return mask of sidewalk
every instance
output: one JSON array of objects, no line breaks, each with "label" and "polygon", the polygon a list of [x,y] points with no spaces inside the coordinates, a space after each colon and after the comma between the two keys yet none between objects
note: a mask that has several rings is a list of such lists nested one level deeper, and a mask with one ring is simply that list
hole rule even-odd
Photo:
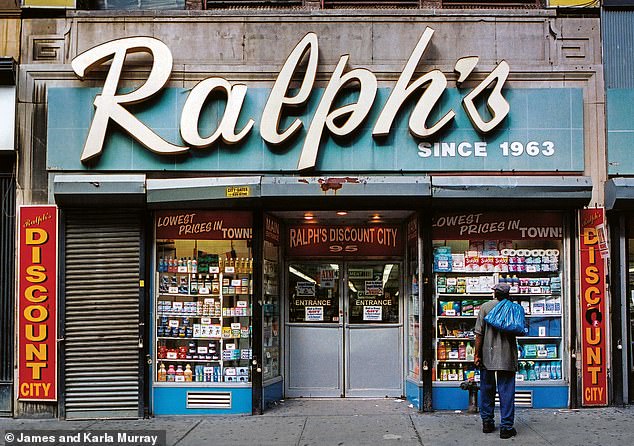
[{"label": "sidewalk", "polygon": [[536,446],[541,445],[634,445],[634,407],[573,410],[560,410],[516,409],[517,438],[500,440],[498,430],[490,434],[482,434],[479,416],[462,412],[449,412],[419,413],[405,401],[397,399],[362,399],[302,400],[285,400],[261,416],[217,417],[161,417],[143,420],[101,420],[79,421],[5,419],[0,418],[1,444],[5,445],[5,431],[22,429],[91,431],[104,430],[166,430],[169,446],[259,446],[360,445],[498,445],[508,444]]}]

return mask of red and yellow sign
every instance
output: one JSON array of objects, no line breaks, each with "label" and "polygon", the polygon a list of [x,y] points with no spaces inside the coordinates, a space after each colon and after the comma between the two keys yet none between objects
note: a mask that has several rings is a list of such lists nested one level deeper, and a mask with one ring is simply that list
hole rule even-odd
[{"label": "red and yellow sign", "polygon": [[236,212],[208,211],[162,211],[156,213],[156,236],[160,239],[174,239],[239,240],[252,239],[252,214],[248,212],[234,211]]},{"label": "red and yellow sign", "polygon": [[601,233],[604,223],[604,211],[601,207],[597,209],[585,209],[580,211],[580,243],[581,307],[582,369],[582,406],[600,406],[607,405],[607,362],[606,327],[608,316],[606,310],[606,304],[605,259],[600,255]]},{"label": "red and yellow sign", "polygon": [[397,256],[402,255],[402,229],[397,226],[376,225],[366,226],[333,226],[300,225],[288,227],[288,241],[287,254],[293,256],[328,256],[337,255],[360,256]]},{"label": "red and yellow sign", "polygon": [[19,214],[19,255],[18,341],[19,345],[18,360],[19,385],[17,397],[21,400],[57,401],[57,352],[56,348],[57,330],[57,225],[58,219],[56,206],[21,206]]}]

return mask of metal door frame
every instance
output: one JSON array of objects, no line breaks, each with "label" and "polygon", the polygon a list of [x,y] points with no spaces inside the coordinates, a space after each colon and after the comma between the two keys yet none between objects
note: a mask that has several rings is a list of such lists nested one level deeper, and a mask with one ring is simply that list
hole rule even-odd
[{"label": "metal door frame", "polygon": [[[284,373],[289,375],[284,378],[284,392],[287,397],[344,397],[344,379],[343,372],[344,368],[343,333],[343,296],[341,290],[343,286],[343,275],[344,261],[340,260],[316,259],[318,260],[297,258],[285,261],[284,276],[284,293],[283,304],[286,309],[283,316],[285,331],[284,344],[286,353],[284,356]],[[314,391],[314,395],[300,394],[290,388],[291,379],[290,374],[292,373],[290,364],[291,342],[292,337],[291,332],[294,327],[304,327],[309,328],[320,327],[324,329],[337,329],[339,342],[338,343],[338,377],[337,388],[338,394],[329,394],[329,392]],[[296,264],[312,264],[317,265],[330,264],[337,264],[339,268],[339,297],[339,318],[338,322],[328,323],[323,323],[317,326],[313,323],[299,322],[289,322],[290,313],[289,309],[290,277],[289,267]]]},{"label": "metal door frame", "polygon": [[[401,359],[397,362],[399,369],[400,394],[396,395],[388,395],[401,397],[404,393],[404,307],[405,303],[404,298],[404,279],[403,268],[404,262],[400,260],[378,258],[373,260],[363,259],[358,260],[350,259],[343,261],[344,270],[342,275],[344,282],[343,286],[345,287],[342,293],[344,317],[343,332],[343,350],[344,358],[342,374],[344,378],[343,393],[344,397],[386,397],[385,392],[380,391],[376,392],[359,390],[357,391],[351,389],[350,382],[350,331],[356,329],[370,329],[393,328],[398,330],[398,348],[397,357]],[[399,267],[398,294],[398,323],[365,324],[351,324],[349,316],[350,302],[347,285],[349,272],[351,264],[360,265],[394,264]]]},{"label": "metal door frame", "polygon": [[286,335],[284,339],[285,352],[289,352],[284,355],[284,374],[288,373],[284,380],[284,389],[286,397],[385,397],[384,391],[377,395],[366,394],[350,395],[349,378],[349,332],[350,328],[349,317],[349,303],[347,281],[350,264],[360,265],[395,264],[399,266],[399,322],[395,324],[354,324],[361,329],[395,327],[398,331],[398,355],[400,359],[397,363],[399,368],[400,396],[404,394],[404,294],[403,259],[397,259],[387,258],[339,259],[335,260],[323,259],[304,259],[300,258],[288,259],[284,262],[284,291],[283,306],[288,309],[290,288],[289,267],[295,264],[337,264],[339,268],[339,321],[335,323],[318,325],[324,328],[337,328],[339,341],[338,346],[338,395],[319,394],[317,391],[315,395],[301,395],[289,387],[291,380],[290,353],[291,331],[293,327],[315,327],[315,324],[305,323],[289,322],[289,311],[285,311],[284,318],[284,323]]}]

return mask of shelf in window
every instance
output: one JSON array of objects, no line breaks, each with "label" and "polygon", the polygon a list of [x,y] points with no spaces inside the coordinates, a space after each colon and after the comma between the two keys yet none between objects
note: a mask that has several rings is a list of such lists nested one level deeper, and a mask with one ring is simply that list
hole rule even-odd
[{"label": "shelf in window", "polygon": [[524,297],[545,296],[559,296],[562,294],[559,292],[554,292],[556,293],[550,292],[552,293],[510,293],[510,295],[513,299],[517,300],[519,298]]},{"label": "shelf in window", "polygon": [[439,275],[447,275],[445,274],[458,275],[464,274],[471,275],[491,275],[495,274],[502,275],[542,275],[558,275],[560,271],[532,271],[530,272],[524,271],[467,271],[434,271],[434,274]]},{"label": "shelf in window", "polygon": [[214,294],[195,294],[175,293],[171,293],[159,292],[159,298],[160,296],[171,297],[200,297],[204,298],[211,297],[220,297],[221,295],[216,293]]},{"label": "shelf in window", "polygon": [[521,362],[534,361],[534,362],[553,361],[560,361],[563,359],[559,358],[518,358],[518,361]]},{"label": "shelf in window", "polygon": [[183,341],[192,340],[213,340],[232,339],[236,339],[234,338],[210,337],[175,337],[157,336],[157,339],[162,340],[160,339],[167,340],[185,340]]},{"label": "shelf in window", "polygon": [[437,362],[440,363],[472,363],[473,361],[474,360],[458,359],[437,359]]},{"label": "shelf in window", "polygon": [[493,299],[492,292],[482,292],[478,293],[438,293],[438,298],[443,297],[486,297],[490,299]]},{"label": "shelf in window", "polygon": [[168,362],[189,363],[208,363],[213,362],[217,363],[222,362],[221,359],[211,359],[207,360],[207,359],[202,360],[200,359],[175,359],[161,358],[157,358],[157,362]]},{"label": "shelf in window", "polygon": [[475,339],[475,337],[440,337],[436,339],[439,341],[474,341]]},{"label": "shelf in window", "polygon": [[437,318],[450,319],[474,319],[478,317],[476,316],[437,316]]},{"label": "shelf in window", "polygon": [[562,317],[562,314],[560,313],[540,313],[536,314],[525,314],[525,317],[529,318],[546,317],[554,317],[558,318]]},{"label": "shelf in window", "polygon": [[550,339],[560,339],[563,337],[559,336],[519,336],[515,338],[519,340],[531,340]]},{"label": "shelf in window", "polygon": [[217,315],[190,313],[185,313],[163,312],[157,312],[157,317],[165,316],[172,317],[188,317],[193,318],[193,317],[197,318],[208,317],[215,319],[221,319],[221,315]]}]

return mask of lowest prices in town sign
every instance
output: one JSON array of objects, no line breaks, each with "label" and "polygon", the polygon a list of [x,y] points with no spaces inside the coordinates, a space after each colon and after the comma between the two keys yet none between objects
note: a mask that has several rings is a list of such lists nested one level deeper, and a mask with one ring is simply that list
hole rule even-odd
[{"label": "lowest prices in town sign", "polygon": [[600,406],[607,405],[607,361],[606,326],[608,318],[606,304],[605,260],[601,254],[601,246],[605,242],[604,231],[604,211],[601,207],[596,209],[585,209],[580,211],[580,232],[579,236],[580,250],[580,257],[581,299],[580,306],[582,358],[582,406]]},{"label": "lowest prices in town sign", "polygon": [[57,355],[56,346],[57,332],[56,328],[57,314],[57,274],[58,270],[57,251],[57,237],[58,217],[57,206],[21,206],[19,213],[19,249],[18,253],[19,281],[18,316],[18,379],[19,383],[18,396],[19,400],[57,401]]}]

